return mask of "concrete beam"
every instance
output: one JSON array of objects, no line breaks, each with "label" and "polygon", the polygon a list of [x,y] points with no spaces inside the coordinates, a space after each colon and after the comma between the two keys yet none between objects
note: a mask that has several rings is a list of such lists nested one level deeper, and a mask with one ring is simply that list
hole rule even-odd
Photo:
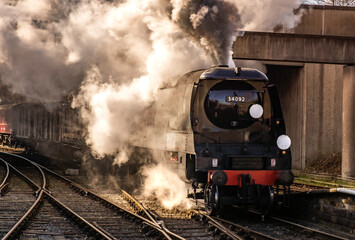
[{"label": "concrete beam", "polygon": [[354,25],[355,19],[355,8],[353,7],[330,6],[324,5],[317,5],[313,6],[307,5],[302,5],[300,9],[303,13],[300,23],[292,30],[293,33],[300,34],[307,34],[333,36],[342,36],[355,37],[355,29]]},{"label": "concrete beam", "polygon": [[341,37],[314,35],[291,34],[281,33],[253,32],[245,32],[244,37],[238,37],[234,43],[233,50],[234,50],[233,59],[272,61],[300,62],[311,63],[338,64],[350,65],[355,64],[355,37]]},{"label": "concrete beam", "polygon": [[342,177],[355,177],[355,66],[344,66],[343,83],[343,101],[342,124]]}]

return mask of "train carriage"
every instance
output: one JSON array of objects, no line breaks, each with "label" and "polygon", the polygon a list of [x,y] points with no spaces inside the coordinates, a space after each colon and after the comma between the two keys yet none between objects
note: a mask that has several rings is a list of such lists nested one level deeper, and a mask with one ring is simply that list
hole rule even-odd
[{"label": "train carriage", "polygon": [[13,144],[13,127],[11,123],[12,121],[12,108],[17,104],[3,104],[5,105],[0,105],[0,144],[5,145],[9,145]]},{"label": "train carriage", "polygon": [[80,120],[77,110],[71,108],[69,100],[60,102],[49,102],[43,103],[25,102],[14,104],[0,105],[0,139],[1,143],[14,146],[21,145],[26,147],[26,151],[31,153],[36,152],[49,157],[65,162],[81,162],[82,150],[86,148],[82,130],[83,126]]}]

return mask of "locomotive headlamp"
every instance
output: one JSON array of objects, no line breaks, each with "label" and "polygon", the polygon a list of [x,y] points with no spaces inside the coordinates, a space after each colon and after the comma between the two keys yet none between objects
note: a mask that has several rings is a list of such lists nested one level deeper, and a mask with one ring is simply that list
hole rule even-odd
[{"label": "locomotive headlamp", "polygon": [[281,150],[285,150],[289,148],[291,144],[291,139],[286,135],[280,135],[277,139],[277,145]]},{"label": "locomotive headlamp", "polygon": [[257,104],[253,104],[250,108],[249,111],[250,115],[254,118],[257,119],[261,117],[263,113],[263,107],[261,105]]}]

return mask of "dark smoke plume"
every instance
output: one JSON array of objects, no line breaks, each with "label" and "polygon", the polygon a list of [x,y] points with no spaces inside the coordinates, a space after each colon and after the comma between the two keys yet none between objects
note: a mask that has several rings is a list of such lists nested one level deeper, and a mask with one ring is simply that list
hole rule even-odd
[{"label": "dark smoke plume", "polygon": [[235,38],[237,29],[242,27],[241,19],[237,8],[234,4],[227,1],[213,1],[209,0],[201,1],[184,1],[184,7],[179,11],[175,11],[171,18],[177,22],[182,29],[197,40],[208,53],[211,56],[213,64],[222,64],[227,65],[230,61],[232,44]]}]

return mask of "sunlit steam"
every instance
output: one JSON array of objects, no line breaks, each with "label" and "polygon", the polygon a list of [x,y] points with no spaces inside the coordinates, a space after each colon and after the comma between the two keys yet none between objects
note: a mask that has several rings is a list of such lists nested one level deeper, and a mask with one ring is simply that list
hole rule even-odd
[{"label": "sunlit steam", "polygon": [[162,164],[152,167],[148,167],[144,169],[143,175],[146,175],[145,188],[143,194],[147,196],[154,194],[157,198],[162,200],[163,206],[169,209],[178,206],[186,209],[190,207],[190,202],[186,198],[186,192],[185,185],[173,171],[167,167]]},{"label": "sunlit steam", "polygon": [[240,12],[241,17],[243,24],[242,29],[249,31],[271,31],[276,26],[281,26],[287,31],[291,31],[292,28],[299,22],[301,17],[301,13],[295,14],[294,10],[298,9],[303,0],[278,0],[266,1],[230,0],[226,1],[236,4]]},{"label": "sunlit steam", "polygon": [[[231,48],[238,29],[249,30],[270,30],[277,25],[283,24],[287,28],[292,28],[300,18],[292,13],[299,5],[299,1],[289,0],[256,1],[242,0],[204,0],[200,1],[188,0],[129,0],[118,2],[93,0],[71,1],[43,0],[20,0],[11,5],[0,1],[0,71],[2,81],[11,87],[14,92],[21,93],[32,99],[47,101],[57,100],[74,91],[74,100],[72,106],[79,109],[86,128],[86,142],[96,157],[112,155],[115,164],[120,165],[128,161],[131,151],[128,144],[133,135],[146,119],[142,119],[142,112],[156,100],[157,90],[163,85],[174,82],[176,77],[191,70],[208,67],[213,64],[228,64],[233,67]],[[186,194],[183,184],[173,172],[158,164],[157,167],[143,170],[147,178],[145,193],[155,192],[167,207],[181,205]]]}]

